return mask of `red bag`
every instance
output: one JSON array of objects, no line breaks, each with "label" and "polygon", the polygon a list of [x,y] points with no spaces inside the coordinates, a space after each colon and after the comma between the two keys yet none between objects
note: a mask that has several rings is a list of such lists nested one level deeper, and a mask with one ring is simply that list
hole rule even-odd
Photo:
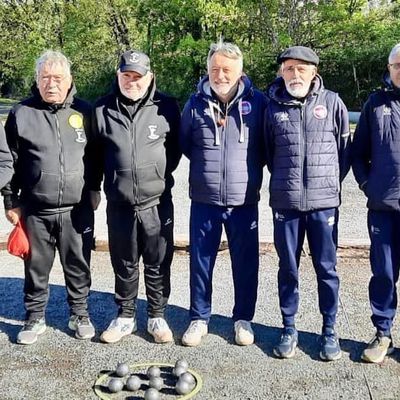
[{"label": "red bag", "polygon": [[14,229],[13,229],[9,235],[7,245],[7,249],[10,254],[20,257],[24,259],[28,257],[30,249],[29,242],[26,234],[20,222],[18,222]]}]

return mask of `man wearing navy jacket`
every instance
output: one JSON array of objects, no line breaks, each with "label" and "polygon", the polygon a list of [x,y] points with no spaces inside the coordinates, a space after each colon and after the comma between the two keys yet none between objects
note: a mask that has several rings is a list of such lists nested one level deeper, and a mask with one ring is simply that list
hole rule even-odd
[{"label": "man wearing navy jacket", "polygon": [[240,49],[234,44],[221,42],[211,45],[207,61],[208,75],[201,80],[198,87],[198,92],[192,95],[184,108],[180,133],[180,141],[183,152],[190,161],[190,174],[189,178],[191,203],[190,226],[190,290],[191,294],[190,311],[191,322],[182,339],[182,343],[187,346],[197,346],[208,331],[208,325],[211,313],[212,276],[223,227],[225,228],[231,256],[235,296],[233,315],[236,344],[247,345],[254,343],[254,335],[250,324],[254,314],[257,295],[259,259],[258,244],[258,210],[259,192],[262,180],[263,158],[263,119],[265,108],[265,99],[262,93],[255,89],[248,77],[243,74],[243,58]]},{"label": "man wearing navy jacket", "polygon": [[399,278],[400,258],[400,106],[400,43],[391,50],[388,60],[387,71],[384,76],[384,85],[382,89],[371,94],[364,106],[355,132],[352,150],[352,164],[354,175],[361,189],[367,197],[368,217],[368,227],[371,244],[370,249],[370,259],[372,275],[369,285],[369,296],[372,313],[372,323],[376,329],[376,333],[362,355],[362,359],[368,362],[379,363],[383,361],[386,355],[393,352],[391,330],[397,307],[397,297],[396,284]]},{"label": "man wearing navy jacket", "polygon": [[339,342],[334,328],[338,304],[339,280],[336,270],[336,260],[338,207],[340,203],[341,183],[349,169],[349,126],[347,109],[337,94],[324,88],[321,76],[317,74],[318,56],[312,49],[301,46],[287,48],[278,58],[280,69],[280,76],[267,89],[268,104],[267,108],[265,137],[266,141],[267,164],[271,174],[269,189],[270,193],[270,205],[273,209],[274,241],[279,258],[278,287],[283,326],[280,342],[274,349],[275,356],[282,358],[289,358],[294,356],[298,340],[295,319],[299,303],[298,272],[302,247],[306,233],[317,277],[319,306],[322,317],[322,333],[319,344],[320,358],[327,361],[336,360],[341,357]]}]

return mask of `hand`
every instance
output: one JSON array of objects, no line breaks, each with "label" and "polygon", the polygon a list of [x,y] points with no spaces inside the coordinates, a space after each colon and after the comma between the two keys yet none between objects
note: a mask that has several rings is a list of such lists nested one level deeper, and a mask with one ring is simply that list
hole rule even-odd
[{"label": "hand", "polygon": [[15,208],[8,210],[5,211],[5,215],[7,219],[11,224],[16,225],[20,221],[21,215],[21,208],[17,207],[19,208]]},{"label": "hand", "polygon": [[101,199],[101,195],[99,191],[90,191],[90,202],[93,209],[93,210],[97,210],[98,207],[100,203]]}]

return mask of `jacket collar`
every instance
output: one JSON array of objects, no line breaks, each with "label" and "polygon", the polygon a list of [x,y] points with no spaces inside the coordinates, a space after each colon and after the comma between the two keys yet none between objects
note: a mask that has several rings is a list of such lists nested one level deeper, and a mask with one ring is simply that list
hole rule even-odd
[{"label": "jacket collar", "polygon": [[[278,77],[268,86],[266,91],[267,97],[279,103],[296,105],[297,104],[303,104],[305,100],[295,98],[289,94],[286,88],[285,83],[282,77]],[[309,92],[305,98],[306,99],[318,94],[324,90],[324,87],[322,78],[318,73],[311,83],[311,87]]]}]

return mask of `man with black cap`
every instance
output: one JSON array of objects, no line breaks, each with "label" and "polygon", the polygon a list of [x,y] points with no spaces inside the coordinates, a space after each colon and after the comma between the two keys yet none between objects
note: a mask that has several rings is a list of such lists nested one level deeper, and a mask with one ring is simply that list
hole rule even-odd
[{"label": "man with black cap", "polygon": [[115,300],[118,306],[118,315],[100,337],[103,342],[113,343],[130,334],[136,330],[136,301],[138,293],[139,267],[139,260],[142,256],[144,267],[144,277],[148,302],[148,318],[147,329],[157,343],[167,343],[173,340],[172,332],[164,318],[164,314],[170,290],[170,267],[173,249],[173,210],[171,196],[171,189],[173,185],[172,171],[177,167],[181,155],[178,143],[178,133],[180,121],[180,112],[176,100],[156,90],[155,78],[151,70],[149,57],[141,51],[131,50],[122,54],[113,91],[95,104],[95,141],[99,157],[98,190],[104,173],[104,189],[107,199],[107,220],[111,261],[115,275]]},{"label": "man with black cap", "polygon": [[341,184],[349,169],[349,125],[347,109],[337,94],[324,88],[321,76],[317,74],[318,56],[311,48],[300,46],[287,48],[278,58],[280,76],[267,88],[268,107],[267,105],[265,134],[266,142],[267,164],[271,174],[269,189],[270,193],[270,205],[273,210],[274,232],[274,242],[279,258],[278,286],[280,305],[284,325],[279,344],[274,349],[275,356],[282,358],[290,358],[294,356],[299,337],[294,324],[299,302],[298,271],[303,243],[306,234],[318,283],[319,308],[323,318],[322,331],[319,344],[320,358],[327,361],[336,360],[341,357],[339,342],[334,328],[338,305],[339,280],[336,268],[337,229]]}]

